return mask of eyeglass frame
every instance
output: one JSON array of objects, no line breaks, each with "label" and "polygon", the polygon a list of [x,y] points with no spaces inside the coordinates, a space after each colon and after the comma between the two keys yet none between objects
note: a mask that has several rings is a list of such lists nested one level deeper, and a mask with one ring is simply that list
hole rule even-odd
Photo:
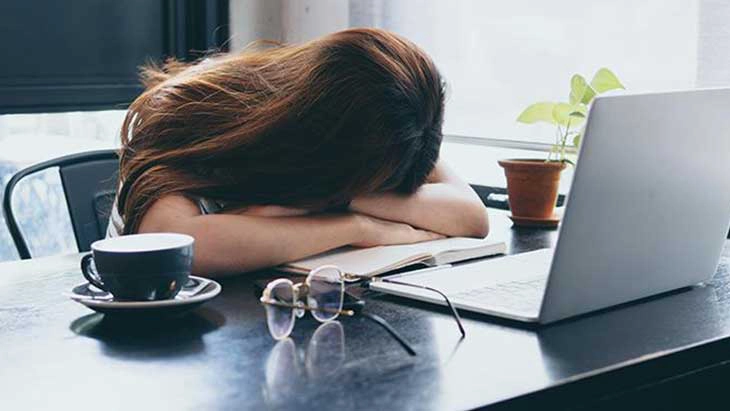
[{"label": "eyeglass frame", "polygon": [[[292,309],[292,319],[289,327],[286,332],[278,336],[274,335],[270,329],[270,334],[275,340],[282,341],[289,337],[295,325],[297,318],[302,318],[306,311],[313,311],[336,312],[337,315],[329,319],[323,320],[313,315],[316,320],[323,324],[334,321],[341,315],[352,317],[358,312],[366,318],[374,322],[384,328],[410,355],[415,356],[416,352],[408,342],[391,326],[383,318],[371,313],[363,311],[365,303],[362,299],[357,299],[351,303],[347,303],[351,308],[342,309],[345,305],[345,288],[346,276],[338,267],[329,265],[319,267],[311,271],[304,281],[296,284],[288,278],[283,278],[275,279],[267,283],[259,300],[262,304],[283,307]],[[303,287],[305,291],[309,289],[311,278],[317,271],[325,269],[336,269],[339,274],[341,287],[340,298],[340,308],[336,310],[324,307],[313,307],[303,304],[300,297],[305,294],[300,291]],[[271,292],[280,284],[290,284],[292,291],[292,298],[293,304],[284,303],[274,300],[271,296]]]}]

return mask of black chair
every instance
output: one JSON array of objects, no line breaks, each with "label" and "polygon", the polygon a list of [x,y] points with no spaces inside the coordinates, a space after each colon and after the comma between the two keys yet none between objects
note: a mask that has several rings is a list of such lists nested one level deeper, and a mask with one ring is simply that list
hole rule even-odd
[{"label": "black chair", "polygon": [[15,187],[25,177],[52,167],[58,167],[76,241],[79,251],[88,251],[92,242],[104,237],[116,192],[119,167],[118,153],[114,150],[99,150],[65,156],[36,164],[21,170],[14,174],[5,187],[3,203],[3,211],[7,225],[21,259],[31,259],[27,243],[21,232],[12,208],[12,198]]}]

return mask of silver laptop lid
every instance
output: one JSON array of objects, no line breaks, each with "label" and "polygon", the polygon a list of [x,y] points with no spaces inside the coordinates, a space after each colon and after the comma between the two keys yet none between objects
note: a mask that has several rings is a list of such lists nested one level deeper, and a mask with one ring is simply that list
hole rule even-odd
[{"label": "silver laptop lid", "polygon": [[730,88],[598,97],[592,105],[560,232],[539,320],[545,323],[705,281],[714,274],[728,230],[730,219]]}]

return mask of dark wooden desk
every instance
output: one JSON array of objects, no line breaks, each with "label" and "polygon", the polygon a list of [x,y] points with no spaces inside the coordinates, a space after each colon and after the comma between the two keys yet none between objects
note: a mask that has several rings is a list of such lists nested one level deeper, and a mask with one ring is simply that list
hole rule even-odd
[{"label": "dark wooden desk", "polygon": [[[242,276],[223,281],[223,294],[184,319],[160,324],[120,324],[107,320],[61,295],[82,279],[76,268],[78,255],[0,264],[0,409],[288,409],[431,409],[435,410],[501,407],[536,409],[572,408],[609,409],[640,404],[660,408],[724,400],[724,389],[730,356],[730,285],[727,266],[730,248],[726,249],[719,269],[712,283],[542,328],[529,329],[481,316],[465,316],[467,338],[461,341],[451,318],[442,309],[382,296],[368,297],[367,309],[384,317],[417,347],[418,357],[409,357],[383,330],[360,316],[320,328],[310,316],[298,322],[291,340],[275,343],[267,333],[263,310],[254,296],[252,278],[275,273]],[[555,231],[512,230],[503,215],[493,216],[494,232],[505,232],[511,254],[552,245]]]}]

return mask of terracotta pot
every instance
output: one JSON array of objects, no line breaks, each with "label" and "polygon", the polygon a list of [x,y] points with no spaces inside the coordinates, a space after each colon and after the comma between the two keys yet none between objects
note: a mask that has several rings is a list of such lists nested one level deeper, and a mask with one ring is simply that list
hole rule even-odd
[{"label": "terracotta pot", "polygon": [[561,162],[547,162],[543,160],[523,159],[498,160],[499,165],[503,167],[507,181],[508,201],[513,216],[537,219],[548,219],[552,217],[557,199],[561,171],[566,168],[566,164]]}]

